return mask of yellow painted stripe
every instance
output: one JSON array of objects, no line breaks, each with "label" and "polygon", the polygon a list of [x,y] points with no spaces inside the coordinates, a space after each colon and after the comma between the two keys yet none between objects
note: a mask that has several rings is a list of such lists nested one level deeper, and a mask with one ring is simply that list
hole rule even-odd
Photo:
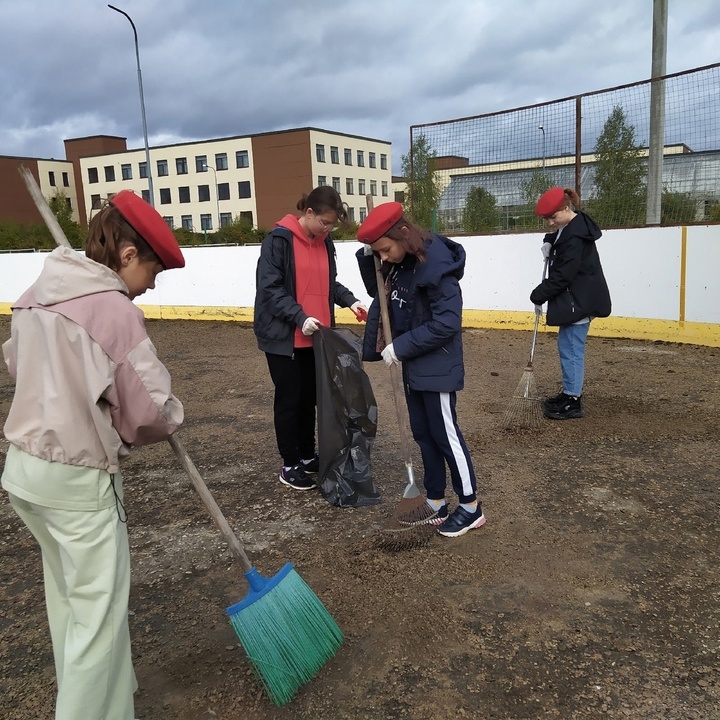
[{"label": "yellow painted stripe", "polygon": [[[720,327],[716,324],[636,318],[610,317],[592,321],[590,336],[624,338],[647,341],[662,341],[720,347]],[[164,306],[140,306],[148,319],[204,320],[227,321],[251,323],[253,319],[253,309],[236,307]],[[534,312],[465,310],[463,314],[463,327],[467,329],[516,330],[532,331],[534,324]],[[336,314],[337,323],[354,326],[361,332],[364,326],[358,323],[350,309],[339,309]],[[0,303],[0,314],[11,314],[10,303]],[[541,321],[540,331],[554,333],[558,328],[545,326]]]},{"label": "yellow painted stripe", "polygon": [[680,279],[679,294],[680,292],[679,303],[679,319],[680,323],[685,323],[686,299],[686,287],[687,265],[687,226],[681,227],[681,246]]}]

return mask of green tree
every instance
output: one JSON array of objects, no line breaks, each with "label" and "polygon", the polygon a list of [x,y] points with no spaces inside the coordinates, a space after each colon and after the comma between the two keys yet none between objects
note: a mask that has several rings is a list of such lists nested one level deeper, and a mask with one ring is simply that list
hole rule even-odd
[{"label": "green tree", "polygon": [[693,222],[697,219],[696,215],[697,211],[697,201],[692,194],[688,193],[674,192],[665,191],[662,195],[661,208],[661,223],[664,225],[675,225]]},{"label": "green tree", "polygon": [[535,215],[535,205],[542,194],[553,186],[553,181],[549,174],[543,169],[539,168],[535,168],[529,178],[525,181],[521,183],[521,190],[525,204],[519,211],[519,216],[515,223],[515,227],[536,228],[543,227],[543,221]]},{"label": "green tree", "polygon": [[72,218],[72,212],[66,196],[63,191],[57,190],[54,196],[50,198],[49,203],[50,208],[57,219],[66,237],[73,247],[78,248],[82,247],[84,243],[84,233],[79,223],[75,222]]},{"label": "green tree", "polygon": [[495,196],[483,187],[479,186],[470,190],[466,198],[466,204],[463,213],[463,227],[466,232],[486,232],[498,230],[500,217]]},{"label": "green tree", "polygon": [[432,149],[426,137],[421,134],[412,143],[410,153],[402,156],[402,171],[407,180],[408,191],[403,204],[405,214],[421,227],[429,229],[437,224],[435,212],[437,208],[441,193],[441,184],[434,171],[434,161],[436,154]]},{"label": "green tree", "polygon": [[619,105],[614,107],[604,125],[595,147],[596,163],[594,197],[587,205],[595,220],[602,226],[623,226],[644,224],[646,205],[646,168],[642,158],[640,148],[636,143],[634,126],[628,124],[624,109]]}]

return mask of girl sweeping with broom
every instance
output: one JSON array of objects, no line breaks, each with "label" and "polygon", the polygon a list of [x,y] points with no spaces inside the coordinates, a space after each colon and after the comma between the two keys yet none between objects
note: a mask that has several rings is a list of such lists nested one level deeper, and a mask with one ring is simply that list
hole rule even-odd
[{"label": "girl sweeping with broom", "polygon": [[39,543],[42,553],[46,600],[57,678],[56,720],[134,720],[133,694],[137,686],[132,666],[128,620],[130,560],[119,462],[133,446],[166,440],[183,421],[183,407],[171,392],[170,379],[145,331],[143,314],[131,301],[154,286],[156,276],[164,270],[184,267],[184,259],[174,236],[162,218],[150,205],[128,190],[115,195],[91,221],[84,256],[65,246],[51,252],[36,283],[13,305],[11,337],[3,346],[5,361],[15,381],[15,395],[3,430],[10,444],[1,481],[13,507]]},{"label": "girl sweeping with broom", "polygon": [[[403,380],[412,434],[420,449],[424,468],[424,485],[427,496],[414,511],[398,520],[405,524],[436,524],[440,535],[456,538],[486,522],[476,492],[476,478],[471,457],[457,422],[456,409],[456,392],[462,389],[464,381],[461,327],[462,297],[459,282],[464,272],[465,252],[463,247],[449,239],[422,229],[405,218],[401,203],[390,202],[373,209],[359,228],[357,237],[366,247],[357,253],[360,270],[368,292],[374,299],[368,314],[363,356],[365,360],[384,360],[387,365],[402,363]],[[382,260],[385,285],[380,291],[387,294],[391,328],[381,328],[380,307],[373,254]],[[446,498],[446,465],[459,503],[450,514]]]}]

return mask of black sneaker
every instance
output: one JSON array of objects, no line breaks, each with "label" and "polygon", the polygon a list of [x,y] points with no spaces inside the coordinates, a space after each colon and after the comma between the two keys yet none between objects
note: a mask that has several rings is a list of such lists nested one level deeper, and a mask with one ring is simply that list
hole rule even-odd
[{"label": "black sneaker", "polygon": [[482,508],[479,504],[477,509],[474,513],[470,513],[461,506],[458,506],[453,512],[438,528],[438,533],[446,537],[458,537],[463,535],[472,529],[478,528],[485,524],[486,520],[483,514]]},{"label": "black sneaker", "polygon": [[566,399],[560,403],[552,407],[544,407],[544,414],[546,418],[559,420],[579,418],[584,417],[584,412],[582,406],[582,401],[581,397],[566,396]]},{"label": "black sneaker", "polygon": [[567,398],[572,397],[562,391],[555,396],[546,398],[543,402],[543,408],[550,410],[554,410],[558,406],[562,404]]},{"label": "black sneaker", "polygon": [[303,460],[301,466],[306,473],[315,474],[319,473],[319,457],[316,453],[311,461],[307,462]]},{"label": "black sneaker", "polygon": [[316,482],[306,474],[301,464],[290,468],[283,467],[279,475],[279,480],[284,484],[294,489],[301,490],[310,490],[316,487]]}]

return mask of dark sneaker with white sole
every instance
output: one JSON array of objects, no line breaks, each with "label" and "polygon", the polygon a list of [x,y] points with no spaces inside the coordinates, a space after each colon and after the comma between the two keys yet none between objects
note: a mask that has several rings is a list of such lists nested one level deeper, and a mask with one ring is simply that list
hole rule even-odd
[{"label": "dark sneaker with white sole", "polygon": [[475,512],[471,513],[461,506],[458,506],[453,512],[438,528],[438,533],[446,537],[458,537],[463,535],[472,529],[478,528],[485,524],[486,520],[483,514],[482,508],[480,504]]},{"label": "dark sneaker with white sole", "polygon": [[578,397],[566,396],[566,399],[554,406],[550,407],[544,406],[544,414],[546,418],[559,420],[580,418],[584,417],[584,412],[582,406],[582,398]]},{"label": "dark sneaker with white sole", "polygon": [[543,402],[544,409],[550,410],[554,410],[564,402],[571,396],[567,395],[564,391],[562,391],[555,396],[546,398]]},{"label": "dark sneaker with white sole", "polygon": [[282,468],[279,475],[279,480],[284,484],[294,489],[301,490],[310,490],[316,488],[316,482],[306,474],[301,464],[290,468]]},{"label": "dark sneaker with white sole", "polygon": [[319,456],[316,454],[308,463],[303,460],[300,467],[307,473],[313,474],[317,474],[319,471]]}]

